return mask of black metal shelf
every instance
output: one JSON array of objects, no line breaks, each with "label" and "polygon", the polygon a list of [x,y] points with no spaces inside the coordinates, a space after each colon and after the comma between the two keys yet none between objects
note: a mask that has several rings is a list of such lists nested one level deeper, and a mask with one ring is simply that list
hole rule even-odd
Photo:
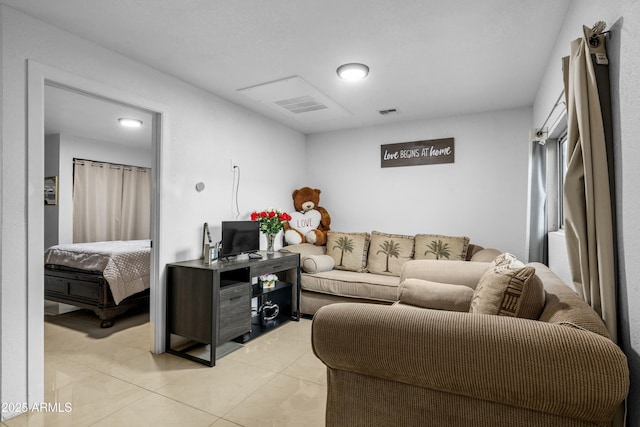
[{"label": "black metal shelf", "polygon": [[280,281],[276,281],[275,286],[268,288],[263,288],[261,283],[253,284],[252,289],[252,297],[256,297],[280,290],[281,289],[287,288],[292,286],[292,284],[287,282]]}]

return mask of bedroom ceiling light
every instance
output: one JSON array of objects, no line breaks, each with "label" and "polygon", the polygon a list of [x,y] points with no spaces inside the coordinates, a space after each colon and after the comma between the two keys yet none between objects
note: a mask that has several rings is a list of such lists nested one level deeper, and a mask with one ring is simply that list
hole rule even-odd
[{"label": "bedroom ceiling light", "polygon": [[337,73],[340,78],[347,80],[359,80],[363,79],[368,76],[369,70],[369,66],[359,63],[349,63],[340,66],[337,70]]},{"label": "bedroom ceiling light", "polygon": [[137,128],[141,127],[143,123],[141,120],[128,118],[119,118],[118,120],[121,125],[125,127]]}]

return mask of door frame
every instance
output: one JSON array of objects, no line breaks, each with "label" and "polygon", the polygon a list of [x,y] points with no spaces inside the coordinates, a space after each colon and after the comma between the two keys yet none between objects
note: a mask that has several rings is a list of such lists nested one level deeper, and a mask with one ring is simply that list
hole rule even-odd
[{"label": "door frame", "polygon": [[161,218],[162,148],[163,140],[168,140],[167,107],[147,99],[28,59],[27,64],[27,231],[27,358],[28,381],[27,386],[29,404],[40,402],[44,399],[44,281],[42,240],[44,235],[44,206],[42,200],[42,185],[44,178],[44,114],[45,84],[69,89],[79,93],[145,110],[153,114],[152,127],[152,186],[151,235],[152,247],[150,263],[150,322],[152,327],[151,352],[162,353],[164,349],[165,309],[164,288],[160,286],[161,230],[160,224]]}]

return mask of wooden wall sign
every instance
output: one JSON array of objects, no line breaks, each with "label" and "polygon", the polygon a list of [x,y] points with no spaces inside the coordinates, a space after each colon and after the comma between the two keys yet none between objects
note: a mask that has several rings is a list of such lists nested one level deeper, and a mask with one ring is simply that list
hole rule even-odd
[{"label": "wooden wall sign", "polygon": [[381,168],[391,167],[454,163],[454,138],[440,139],[381,145]]}]

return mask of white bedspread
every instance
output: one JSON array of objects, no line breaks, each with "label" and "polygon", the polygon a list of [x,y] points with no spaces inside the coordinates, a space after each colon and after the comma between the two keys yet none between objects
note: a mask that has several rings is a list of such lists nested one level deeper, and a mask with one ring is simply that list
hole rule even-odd
[{"label": "white bedspread", "polygon": [[115,241],[88,243],[66,244],[53,246],[45,251],[45,264],[52,264],[90,271],[101,271],[109,284],[116,305],[127,297],[149,288],[150,284],[150,240],[133,240],[131,241]]}]

